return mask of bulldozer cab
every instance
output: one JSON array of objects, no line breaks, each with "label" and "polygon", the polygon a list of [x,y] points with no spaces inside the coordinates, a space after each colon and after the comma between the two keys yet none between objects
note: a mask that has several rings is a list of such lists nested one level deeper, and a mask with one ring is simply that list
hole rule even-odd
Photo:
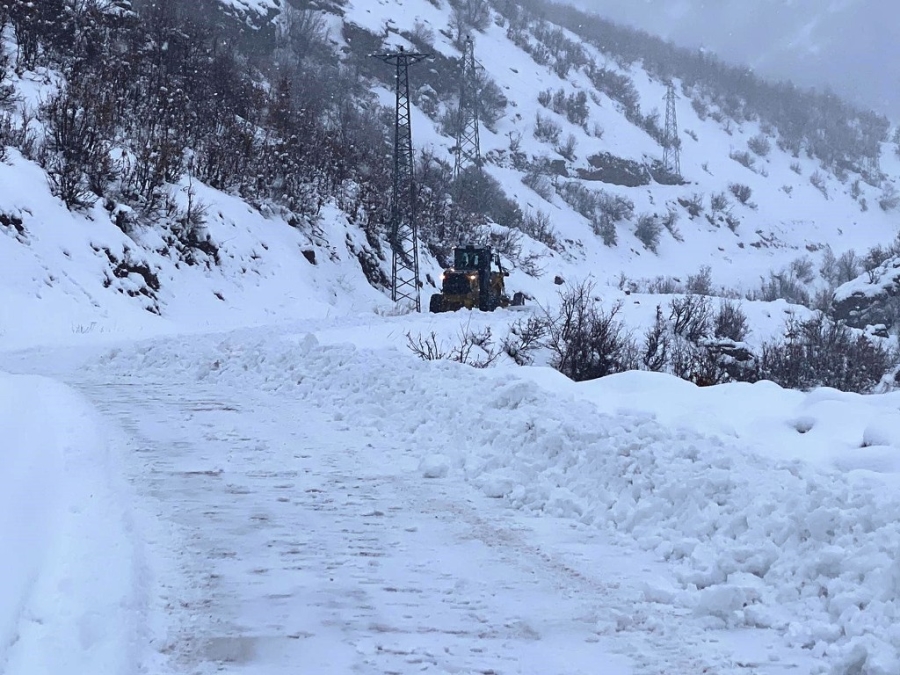
[{"label": "bulldozer cab", "polygon": [[470,247],[458,248],[454,250],[454,268],[460,270],[473,270],[480,271],[489,269],[491,260],[491,256],[490,249]]}]

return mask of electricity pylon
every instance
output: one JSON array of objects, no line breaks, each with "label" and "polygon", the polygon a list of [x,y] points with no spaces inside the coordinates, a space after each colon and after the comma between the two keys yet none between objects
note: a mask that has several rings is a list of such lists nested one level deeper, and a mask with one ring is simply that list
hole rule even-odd
[{"label": "electricity pylon", "polygon": [[458,177],[461,171],[470,165],[481,166],[479,127],[480,122],[479,107],[479,87],[477,71],[477,65],[474,54],[474,44],[471,37],[467,37],[461,62],[459,107],[457,129],[454,175]]},{"label": "electricity pylon", "polygon": [[675,102],[677,98],[674,83],[669,82],[667,86],[665,128],[663,144],[664,153],[663,158],[663,164],[667,173],[681,178],[680,157],[680,149],[681,145],[678,132]]},{"label": "electricity pylon", "polygon": [[412,144],[408,66],[429,58],[429,54],[405,52],[402,45],[397,52],[371,55],[395,67],[395,83],[396,101],[390,234],[390,241],[392,252],[392,298],[393,302],[410,301],[417,312],[421,311],[419,271],[418,240],[414,170],[414,158]]}]

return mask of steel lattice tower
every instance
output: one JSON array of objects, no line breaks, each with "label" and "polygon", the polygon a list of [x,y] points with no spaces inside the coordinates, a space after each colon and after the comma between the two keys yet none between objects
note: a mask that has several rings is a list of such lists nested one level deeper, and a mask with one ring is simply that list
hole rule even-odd
[{"label": "steel lattice tower", "polygon": [[674,84],[670,81],[667,86],[665,128],[663,146],[664,150],[663,163],[667,172],[676,176],[681,177],[680,158],[680,143],[678,132],[675,101],[677,97]]},{"label": "steel lattice tower", "polygon": [[467,37],[461,62],[460,85],[460,95],[457,131],[454,175],[458,177],[461,171],[469,165],[473,164],[480,169],[481,163],[479,127],[480,122],[479,113],[479,98],[477,68],[474,52],[474,44],[471,37]]},{"label": "steel lattice tower", "polygon": [[391,206],[390,241],[392,252],[392,301],[397,302],[408,300],[413,302],[417,312],[421,312],[417,227],[415,202],[414,158],[412,144],[408,67],[430,57],[429,54],[405,52],[401,45],[398,52],[372,55],[396,68],[396,100],[393,180]]}]

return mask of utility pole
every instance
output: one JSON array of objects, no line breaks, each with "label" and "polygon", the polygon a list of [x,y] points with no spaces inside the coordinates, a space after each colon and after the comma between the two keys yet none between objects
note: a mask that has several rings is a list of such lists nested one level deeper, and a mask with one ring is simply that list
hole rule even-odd
[{"label": "utility pole", "polygon": [[402,45],[397,52],[371,55],[395,67],[396,101],[390,234],[390,241],[392,252],[392,298],[393,302],[410,301],[417,312],[421,312],[418,248],[418,238],[415,202],[414,158],[412,144],[408,67],[432,56],[428,54],[405,52]]},{"label": "utility pole", "polygon": [[680,157],[680,149],[681,145],[678,132],[675,102],[677,98],[674,83],[670,81],[667,86],[665,127],[663,147],[664,148],[663,165],[668,173],[681,178]]},{"label": "utility pole", "polygon": [[460,84],[460,94],[456,144],[454,176],[458,177],[463,169],[473,164],[480,169],[481,163],[479,128],[480,121],[479,112],[479,86],[477,72],[477,65],[474,54],[474,44],[471,38],[467,36],[461,61]]}]

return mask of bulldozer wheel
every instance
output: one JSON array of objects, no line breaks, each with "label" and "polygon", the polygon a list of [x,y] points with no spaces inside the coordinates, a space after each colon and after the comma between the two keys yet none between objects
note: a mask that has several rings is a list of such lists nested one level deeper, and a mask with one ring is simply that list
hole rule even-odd
[{"label": "bulldozer wheel", "polygon": [[442,294],[433,294],[430,299],[429,308],[430,313],[439,313],[444,311],[443,298]]}]

